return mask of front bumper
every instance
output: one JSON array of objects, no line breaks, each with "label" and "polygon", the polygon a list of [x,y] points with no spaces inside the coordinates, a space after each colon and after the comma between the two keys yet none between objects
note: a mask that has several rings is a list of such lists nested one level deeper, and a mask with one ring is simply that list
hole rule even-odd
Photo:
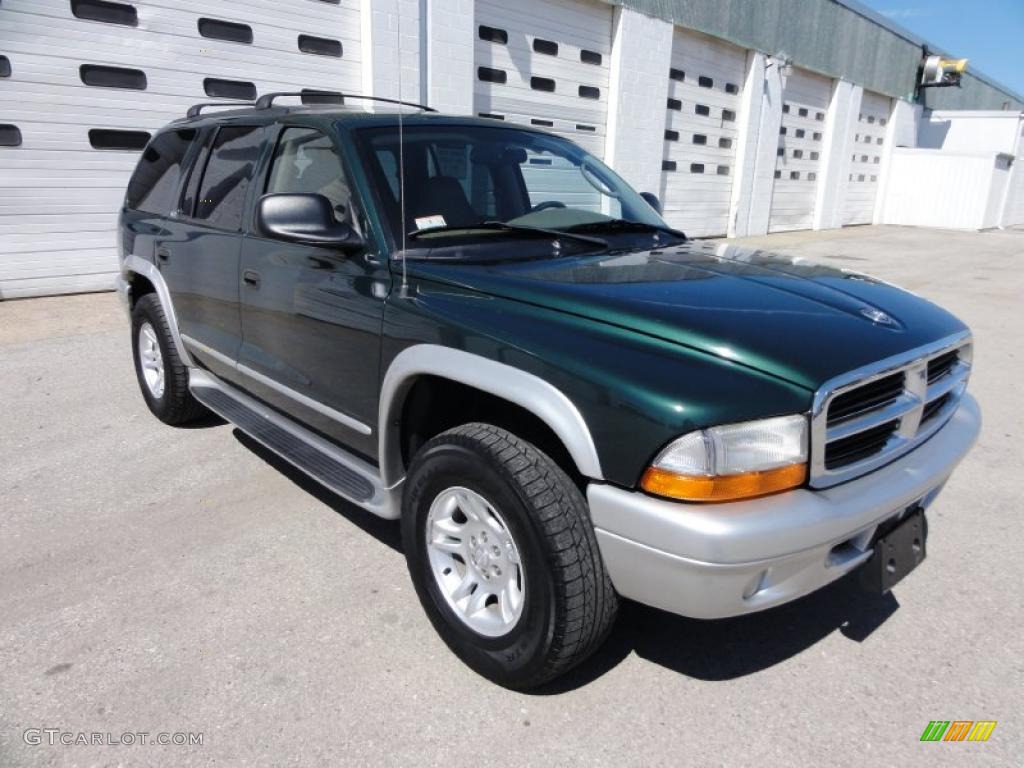
[{"label": "front bumper", "polygon": [[601,553],[614,586],[622,596],[681,615],[708,619],[739,615],[769,608],[815,591],[859,566],[871,556],[870,541],[878,525],[916,505],[927,507],[974,442],[981,428],[980,410],[974,398],[965,394],[956,412],[938,432],[915,450],[886,466],[857,479],[824,490],[801,489],[758,499],[720,504],[682,504],[603,484],[590,484],[587,495]]}]

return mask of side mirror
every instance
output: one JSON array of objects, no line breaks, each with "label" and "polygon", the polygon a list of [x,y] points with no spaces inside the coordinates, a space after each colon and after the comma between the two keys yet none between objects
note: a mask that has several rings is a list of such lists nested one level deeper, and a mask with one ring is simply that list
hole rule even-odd
[{"label": "side mirror", "polygon": [[659,215],[663,213],[663,211],[661,203],[657,196],[649,192],[640,192],[640,197],[644,199]]},{"label": "side mirror", "polygon": [[258,202],[256,214],[256,225],[259,233],[266,237],[304,244],[335,248],[347,252],[361,249],[365,244],[363,238],[348,225],[337,221],[330,201],[322,194],[305,194],[281,193],[264,195]]}]

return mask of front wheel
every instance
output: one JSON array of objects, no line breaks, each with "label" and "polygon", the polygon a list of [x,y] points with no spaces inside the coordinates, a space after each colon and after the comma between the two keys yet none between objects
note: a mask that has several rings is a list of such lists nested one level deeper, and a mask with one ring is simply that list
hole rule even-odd
[{"label": "front wheel", "polygon": [[423,446],[412,462],[403,500],[402,538],[413,583],[430,620],[450,648],[475,671],[500,684],[515,689],[535,688],[567,671],[598,649],[616,618],[618,600],[601,560],[585,500],[570,478],[543,452],[505,430],[477,422],[449,430]]}]

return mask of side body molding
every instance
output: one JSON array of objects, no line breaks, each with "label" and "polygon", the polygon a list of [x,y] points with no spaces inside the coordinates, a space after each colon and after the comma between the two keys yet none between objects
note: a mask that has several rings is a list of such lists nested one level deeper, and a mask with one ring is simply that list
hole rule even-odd
[{"label": "side body molding", "polygon": [[186,366],[194,367],[194,363],[180,335],[177,318],[168,288],[160,272],[154,264],[138,256],[131,254],[125,257],[121,266],[122,275],[126,276],[130,273],[134,272],[148,279],[154,287],[166,315],[176,349],[180,359]]},{"label": "side body molding", "polygon": [[572,401],[547,381],[520,369],[461,350],[432,344],[418,344],[405,349],[394,358],[383,379],[379,410],[380,467],[384,486],[390,487],[401,481],[405,473],[401,453],[401,408],[406,394],[419,375],[431,375],[456,381],[512,402],[530,411],[547,424],[563,442],[581,474],[595,480],[603,479],[599,458],[593,439],[585,421]]}]

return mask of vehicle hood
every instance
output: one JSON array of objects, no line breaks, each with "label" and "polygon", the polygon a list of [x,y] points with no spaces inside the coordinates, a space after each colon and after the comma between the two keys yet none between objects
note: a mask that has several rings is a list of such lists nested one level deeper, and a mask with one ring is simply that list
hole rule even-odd
[{"label": "vehicle hood", "polygon": [[667,248],[528,261],[468,264],[450,261],[410,260],[407,265],[411,275],[572,314],[664,339],[774,375],[813,391],[833,376],[966,330],[964,324],[948,312],[920,297],[868,276],[795,258],[724,244],[691,242]]}]

